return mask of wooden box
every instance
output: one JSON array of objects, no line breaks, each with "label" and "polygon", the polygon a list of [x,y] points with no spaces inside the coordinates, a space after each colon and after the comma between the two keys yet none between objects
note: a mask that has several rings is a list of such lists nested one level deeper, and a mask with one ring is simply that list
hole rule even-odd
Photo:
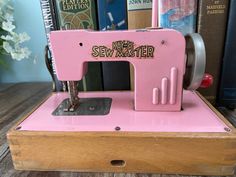
[{"label": "wooden box", "polygon": [[[217,110],[204,100],[204,104],[208,106],[209,110],[212,110],[226,126],[224,132],[148,132],[126,131],[49,131],[23,130],[19,125],[32,115],[34,111],[25,117],[9,131],[7,135],[12,157],[14,163],[14,167],[18,170],[44,170],[49,171],[54,170],[59,171],[108,172],[126,172],[149,173],[182,174],[205,175],[233,175],[236,162],[236,133],[235,129]],[[70,122],[71,125],[76,122]]]}]

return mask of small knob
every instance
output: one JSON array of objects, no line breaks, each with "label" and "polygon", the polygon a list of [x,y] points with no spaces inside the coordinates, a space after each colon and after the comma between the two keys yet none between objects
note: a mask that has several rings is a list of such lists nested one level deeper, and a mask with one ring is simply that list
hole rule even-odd
[{"label": "small knob", "polygon": [[210,87],[213,83],[214,80],[212,75],[205,73],[203,77],[203,79],[201,83],[200,88],[206,88]]}]

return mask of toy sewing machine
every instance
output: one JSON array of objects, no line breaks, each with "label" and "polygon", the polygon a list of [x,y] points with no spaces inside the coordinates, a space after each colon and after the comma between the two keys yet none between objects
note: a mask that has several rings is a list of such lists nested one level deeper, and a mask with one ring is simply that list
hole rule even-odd
[{"label": "toy sewing machine", "polygon": [[[153,28],[141,30],[117,31],[107,31],[101,32],[82,30],[54,31],[50,36],[52,52],[54,56],[58,80],[67,81],[69,93],[54,93],[9,131],[8,138],[15,168],[21,170],[61,170],[95,172],[135,172],[179,174],[229,175],[234,173],[234,169],[236,162],[236,138],[235,129],[206,101],[195,90],[201,85],[205,86],[209,78],[204,77],[205,63],[205,50],[203,41],[198,34],[192,34],[185,37],[180,33],[174,30],[157,28],[157,10],[153,8]],[[89,92],[78,93],[76,83],[86,74],[87,62],[101,62],[104,61],[116,62],[121,61],[127,61],[135,67],[135,91]],[[157,1],[153,0],[153,7],[157,7]]]}]

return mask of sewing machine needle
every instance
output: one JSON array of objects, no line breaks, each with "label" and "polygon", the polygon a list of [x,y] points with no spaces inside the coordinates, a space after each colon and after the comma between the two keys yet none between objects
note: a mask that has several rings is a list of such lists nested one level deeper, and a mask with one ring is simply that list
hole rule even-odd
[{"label": "sewing machine needle", "polygon": [[78,81],[69,81],[67,82],[68,84],[69,99],[69,103],[67,108],[66,106],[64,109],[65,112],[74,112],[79,105],[78,89],[77,88]]}]

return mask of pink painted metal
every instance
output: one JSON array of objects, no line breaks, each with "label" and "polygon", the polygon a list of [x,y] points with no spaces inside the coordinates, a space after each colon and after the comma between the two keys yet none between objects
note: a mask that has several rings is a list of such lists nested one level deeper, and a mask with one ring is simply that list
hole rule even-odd
[{"label": "pink painted metal", "polygon": [[152,3],[152,28],[157,28],[158,26],[159,21],[158,17],[159,17],[158,13],[159,9],[159,4],[158,6],[159,1],[157,0],[153,0]]},{"label": "pink painted metal", "polygon": [[[86,65],[87,62],[111,61],[127,61],[134,65],[135,71],[135,91],[134,102],[135,110],[144,111],[180,111],[181,107],[183,78],[185,66],[185,40],[182,34],[174,30],[162,29],[150,29],[148,30],[111,31],[100,32],[81,30],[55,31],[51,33],[50,37],[52,52],[54,56],[56,69],[59,80],[68,81],[75,81],[80,80],[85,75]],[[158,89],[158,95],[152,90],[156,88]],[[157,100],[153,102],[153,97]]]},{"label": "pink painted metal", "polygon": [[133,108],[133,99],[134,97],[133,92],[100,92],[80,93],[80,97],[90,98],[91,97],[108,97],[112,98],[112,103],[110,113],[104,116],[54,116],[51,114],[58,105],[67,97],[67,93],[55,93],[43,104],[25,120],[20,124],[21,130],[32,131],[58,131],[75,132],[93,131],[97,132],[104,131],[113,131],[116,126],[120,126],[121,131],[134,132],[225,132],[224,128],[227,127],[217,116],[194,92],[188,91],[184,91],[183,96],[183,104],[182,106],[184,110],[179,112],[155,112],[135,111]]}]

